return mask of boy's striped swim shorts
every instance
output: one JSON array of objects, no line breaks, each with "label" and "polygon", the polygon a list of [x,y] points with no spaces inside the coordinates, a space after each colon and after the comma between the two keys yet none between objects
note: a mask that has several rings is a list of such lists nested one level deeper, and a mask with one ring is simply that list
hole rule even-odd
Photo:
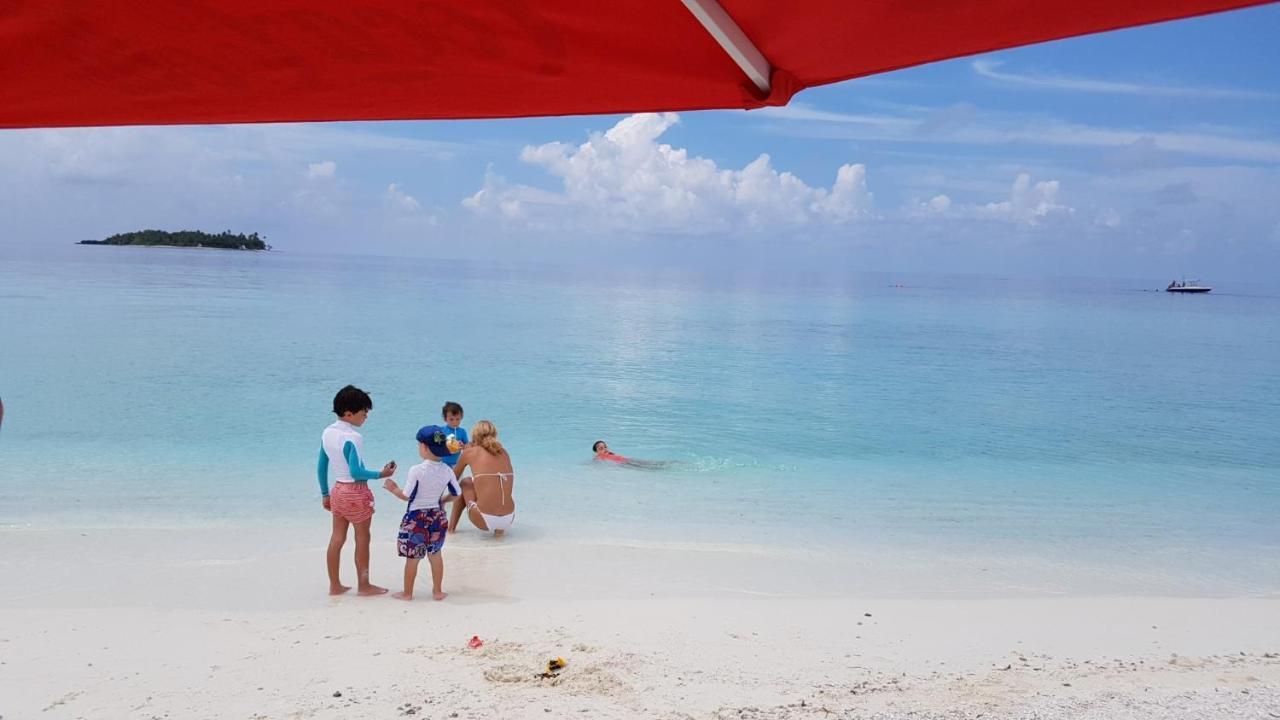
[{"label": "boy's striped swim shorts", "polygon": [[331,512],[336,516],[344,519],[352,523],[362,523],[368,521],[374,513],[374,499],[373,494],[366,482],[337,482],[331,490],[330,499]]}]

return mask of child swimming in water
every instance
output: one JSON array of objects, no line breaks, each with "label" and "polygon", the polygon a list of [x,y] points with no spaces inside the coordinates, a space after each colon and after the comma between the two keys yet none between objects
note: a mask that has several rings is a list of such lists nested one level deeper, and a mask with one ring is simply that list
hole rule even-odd
[{"label": "child swimming in water", "polygon": [[447,597],[442,590],[443,564],[441,554],[449,524],[444,505],[446,498],[462,495],[453,470],[441,461],[450,451],[447,427],[432,425],[423,427],[417,432],[418,450],[423,462],[410,468],[405,486],[402,490],[391,478],[385,480],[384,487],[396,497],[408,503],[401,525],[397,541],[398,555],[405,558],[404,589],[393,596],[398,599],[412,600],[418,567],[423,556],[428,559],[432,572],[433,598],[438,601]]},{"label": "child swimming in water", "polygon": [[605,441],[597,440],[592,447],[595,461],[610,462],[635,468],[652,469],[659,469],[671,467],[674,463],[670,461],[660,460],[641,460],[620,455],[612,452]]},{"label": "child swimming in water", "polygon": [[598,440],[592,445],[592,450],[594,454],[594,459],[600,461],[619,463],[625,463],[629,462],[629,458],[611,452],[606,442],[602,440]]}]

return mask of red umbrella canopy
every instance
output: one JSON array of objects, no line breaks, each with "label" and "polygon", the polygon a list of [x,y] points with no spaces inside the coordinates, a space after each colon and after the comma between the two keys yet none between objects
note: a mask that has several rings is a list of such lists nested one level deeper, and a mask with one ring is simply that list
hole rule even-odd
[{"label": "red umbrella canopy", "polygon": [[122,3],[106,0],[17,0],[0,9],[0,127],[504,117],[754,107],[785,104],[800,89],[928,62],[1059,38],[1265,3],[1255,0],[1049,0],[856,0],[642,0],[541,0],[532,3],[507,0],[195,0]]}]

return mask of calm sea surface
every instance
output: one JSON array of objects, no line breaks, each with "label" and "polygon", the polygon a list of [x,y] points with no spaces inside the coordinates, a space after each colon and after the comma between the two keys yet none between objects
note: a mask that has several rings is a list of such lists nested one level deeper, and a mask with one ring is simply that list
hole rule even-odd
[{"label": "calm sea surface", "polygon": [[[0,527],[202,526],[323,523],[314,474],[315,455],[334,391],[351,382],[371,392],[376,406],[365,429],[367,462],[417,462],[413,433],[451,399],[466,406],[466,425],[486,417],[496,423],[517,464],[520,522],[529,534],[633,543],[725,543],[817,553],[881,553],[886,560],[928,557],[940,567],[974,560],[1080,569],[1103,591],[1220,594],[1280,593],[1280,299],[1274,289],[1222,284],[1208,296],[1182,297],[1152,291],[1168,280],[1021,281],[976,277],[829,274],[817,277],[656,272],[626,274],[393,259],[70,246],[26,255],[0,248],[0,392],[6,411],[0,438]],[[623,455],[676,462],[660,472],[599,467],[590,461],[590,445],[602,437]],[[391,532],[400,506],[379,490],[382,531]]]}]

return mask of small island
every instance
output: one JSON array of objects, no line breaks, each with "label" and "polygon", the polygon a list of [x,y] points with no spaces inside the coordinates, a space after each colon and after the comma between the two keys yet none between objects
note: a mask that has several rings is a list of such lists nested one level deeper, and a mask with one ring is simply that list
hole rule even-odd
[{"label": "small island", "polygon": [[187,230],[175,232],[156,230],[144,230],[113,235],[102,240],[84,240],[77,243],[85,245],[140,246],[156,247],[211,248],[238,250],[270,250],[271,246],[255,232],[250,234],[233,234],[229,230],[218,234]]}]

